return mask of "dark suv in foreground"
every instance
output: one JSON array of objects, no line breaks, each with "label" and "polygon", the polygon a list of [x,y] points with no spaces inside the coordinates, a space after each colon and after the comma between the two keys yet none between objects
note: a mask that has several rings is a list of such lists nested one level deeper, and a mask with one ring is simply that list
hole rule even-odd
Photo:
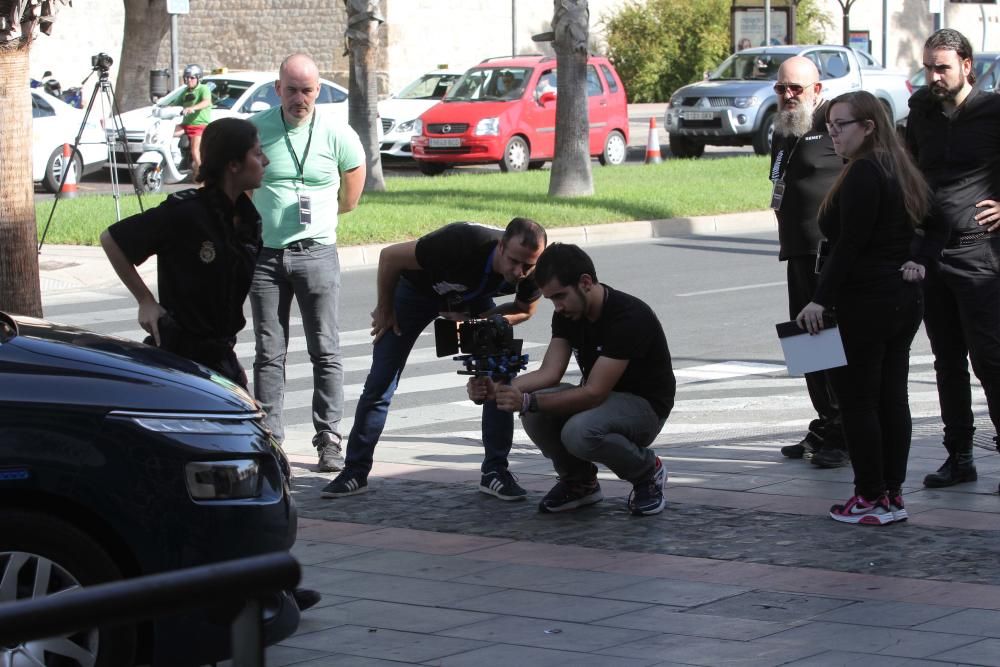
[{"label": "dark suv in foreground", "polygon": [[[162,572],[291,548],[295,540],[296,512],[289,490],[289,461],[262,426],[260,411],[247,392],[205,368],[145,345],[39,320],[0,313],[0,603],[54,594],[80,586]],[[229,656],[229,613],[215,607],[216,600],[204,600],[201,612],[127,627],[94,629],[65,637],[0,648],[0,664],[126,666],[138,661],[173,667],[210,663]],[[283,593],[265,602],[265,631],[268,644],[289,636],[298,628],[299,612],[290,594]]]}]

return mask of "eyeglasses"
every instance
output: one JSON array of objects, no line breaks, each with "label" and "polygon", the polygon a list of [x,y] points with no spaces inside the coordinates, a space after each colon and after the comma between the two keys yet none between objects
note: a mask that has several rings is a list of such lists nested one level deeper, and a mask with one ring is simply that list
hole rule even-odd
[{"label": "eyeglasses", "polygon": [[846,126],[857,123],[864,122],[864,119],[855,119],[851,120],[840,120],[826,123],[826,127],[830,135],[840,134]]},{"label": "eyeglasses", "polygon": [[781,83],[776,83],[773,87],[774,91],[779,95],[784,95],[786,91],[791,93],[794,96],[801,95],[807,87],[815,85],[815,83],[804,85],[791,83],[787,84]]}]

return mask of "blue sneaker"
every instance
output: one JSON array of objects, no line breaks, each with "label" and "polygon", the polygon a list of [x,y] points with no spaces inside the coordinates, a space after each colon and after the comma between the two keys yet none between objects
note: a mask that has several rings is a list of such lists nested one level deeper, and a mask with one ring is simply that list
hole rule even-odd
[{"label": "blue sneaker", "polygon": [[666,503],[663,491],[668,476],[661,460],[657,455],[655,462],[654,474],[648,479],[635,484],[633,490],[628,499],[628,507],[631,513],[637,516],[654,515],[660,513],[664,508]]}]

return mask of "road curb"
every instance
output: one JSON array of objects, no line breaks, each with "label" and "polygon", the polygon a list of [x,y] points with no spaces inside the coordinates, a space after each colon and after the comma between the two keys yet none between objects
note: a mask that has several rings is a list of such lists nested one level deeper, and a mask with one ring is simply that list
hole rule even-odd
[{"label": "road curb", "polygon": [[[778,228],[772,211],[761,211],[666,219],[589,225],[550,229],[548,233],[550,242],[574,243],[581,246],[673,237],[760,233],[774,231]],[[83,289],[103,289],[121,284],[99,246],[77,246],[45,245],[39,256],[40,276],[43,294]],[[341,268],[348,269],[377,266],[381,250],[391,244],[370,244],[338,247]],[[152,257],[139,268],[140,274],[149,285],[156,282],[156,258]]]}]

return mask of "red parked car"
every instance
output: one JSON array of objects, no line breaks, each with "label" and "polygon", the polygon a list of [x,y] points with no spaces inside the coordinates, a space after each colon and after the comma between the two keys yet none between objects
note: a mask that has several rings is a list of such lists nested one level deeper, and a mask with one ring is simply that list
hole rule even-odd
[{"label": "red parked car", "polygon": [[[468,71],[451,88],[441,102],[424,113],[415,127],[412,142],[413,156],[422,172],[429,175],[438,174],[454,164],[499,164],[502,171],[520,171],[540,168],[554,156],[556,101],[556,59],[548,56],[525,56],[513,58],[495,58],[486,60]],[[625,161],[628,142],[628,121],[626,95],[620,78],[608,58],[592,56],[588,59],[587,82],[590,129],[590,154],[605,164],[617,165]]]}]

